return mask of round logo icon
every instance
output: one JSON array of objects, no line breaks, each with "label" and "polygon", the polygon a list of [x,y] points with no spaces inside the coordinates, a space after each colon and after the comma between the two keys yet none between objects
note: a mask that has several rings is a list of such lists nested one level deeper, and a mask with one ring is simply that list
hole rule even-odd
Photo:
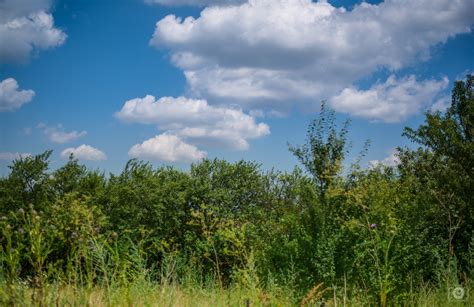
[{"label": "round logo icon", "polygon": [[461,287],[457,287],[452,290],[452,294],[453,298],[460,300],[463,299],[465,292],[463,288]]}]

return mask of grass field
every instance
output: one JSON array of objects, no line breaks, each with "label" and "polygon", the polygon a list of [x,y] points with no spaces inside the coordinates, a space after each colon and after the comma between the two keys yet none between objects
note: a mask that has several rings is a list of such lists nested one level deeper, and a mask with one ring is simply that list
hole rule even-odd
[{"label": "grass field", "polygon": [[[47,284],[40,288],[33,288],[24,283],[19,283],[8,285],[2,283],[1,292],[2,304],[6,306],[375,306],[379,304],[366,296],[362,290],[356,290],[327,288],[320,284],[315,287],[303,296],[288,289],[275,287],[265,290],[258,288],[241,287],[237,285],[222,289],[217,286],[189,285],[180,286],[172,283],[159,284],[142,280],[123,286],[105,286],[81,287],[64,283]],[[464,289],[463,298],[456,298],[453,289],[434,288],[426,286],[415,289],[404,297],[398,299],[397,306],[474,306],[474,301],[472,297],[472,289]]]}]

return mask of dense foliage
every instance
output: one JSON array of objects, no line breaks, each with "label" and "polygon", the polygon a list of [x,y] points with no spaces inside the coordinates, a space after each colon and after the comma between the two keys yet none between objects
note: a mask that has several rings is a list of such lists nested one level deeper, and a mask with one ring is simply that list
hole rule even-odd
[{"label": "dense foliage", "polygon": [[[25,280],[32,288],[41,289],[45,283],[56,283],[110,286],[110,281],[126,283],[143,275],[158,282],[164,278],[181,284],[191,277],[201,284],[213,282],[224,288],[234,285],[264,288],[273,285],[291,288],[301,300],[311,290],[306,299],[325,297],[324,288],[344,288],[349,295],[361,292],[371,301],[384,305],[405,301],[413,287],[429,284],[450,289],[460,285],[468,290],[474,274],[474,208],[473,204],[474,118],[473,76],[468,76],[466,81],[458,81],[453,89],[452,104],[445,113],[427,113],[425,123],[416,129],[407,128],[403,134],[421,146],[417,149],[398,148],[400,163],[397,167],[377,166],[363,169],[357,162],[347,171],[342,168],[347,146],[348,122],[338,129],[333,113],[323,107],[320,116],[310,124],[305,145],[289,147],[305,169],[295,168],[293,172],[263,171],[257,163],[243,161],[232,163],[220,160],[205,160],[191,166],[189,173],[167,167],[155,169],[145,162],[130,160],[120,174],[107,176],[99,171],[88,170],[73,157],[62,167],[52,172],[48,168],[51,151],[13,161],[8,175],[0,179],[0,258],[3,302],[15,302],[14,284]],[[41,290],[33,295],[41,297]]]}]

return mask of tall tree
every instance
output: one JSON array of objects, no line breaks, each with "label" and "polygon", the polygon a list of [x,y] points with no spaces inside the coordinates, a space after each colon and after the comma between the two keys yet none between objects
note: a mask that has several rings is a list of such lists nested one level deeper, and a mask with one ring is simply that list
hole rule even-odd
[{"label": "tall tree", "polygon": [[474,144],[473,140],[474,130],[474,75],[468,75],[465,80],[455,82],[452,92],[452,103],[445,113],[438,112],[426,114],[425,122],[417,129],[405,128],[404,135],[422,146],[415,151],[407,150],[401,150],[401,158],[402,164],[400,168],[402,176],[414,176],[422,189],[427,190],[435,206],[432,210],[436,212],[437,220],[432,222],[442,225],[446,230],[450,256],[455,256],[463,262],[469,257],[467,253],[469,244],[474,244],[474,207],[472,194],[474,190]]},{"label": "tall tree", "polygon": [[44,202],[48,200],[51,195],[48,183],[49,179],[48,169],[49,167],[49,161],[52,151],[46,151],[35,156],[22,157],[13,161],[12,165],[8,167],[12,170],[8,177],[1,182],[0,187],[0,211],[5,212],[27,206],[29,204],[33,204],[38,208],[42,207]]},{"label": "tall tree", "polygon": [[465,81],[457,81],[452,92],[452,101],[451,105],[444,114],[440,112],[426,114],[425,124],[421,125],[416,131],[410,128],[405,128],[404,135],[410,139],[430,150],[437,157],[446,159],[457,166],[464,176],[472,177],[474,170],[474,144],[473,140],[474,132],[474,75],[468,75]]},{"label": "tall tree", "polygon": [[342,164],[347,152],[347,133],[350,122],[347,119],[343,124],[342,128],[338,130],[334,111],[328,110],[324,101],[321,104],[321,109],[319,117],[311,121],[307,131],[307,139],[305,144],[298,146],[289,145],[289,149],[298,159],[312,176],[316,184],[321,202],[325,202],[326,198],[326,192],[342,169]]}]

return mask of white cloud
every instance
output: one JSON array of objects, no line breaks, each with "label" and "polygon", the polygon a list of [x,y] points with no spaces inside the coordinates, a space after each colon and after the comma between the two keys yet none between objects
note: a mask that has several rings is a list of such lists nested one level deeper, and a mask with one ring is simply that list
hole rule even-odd
[{"label": "white cloud", "polygon": [[374,5],[365,2],[355,6],[351,11],[334,7],[326,1],[313,2],[309,0],[251,0],[247,3],[225,6],[215,6],[204,8],[199,18],[188,17],[184,19],[170,15],[157,22],[150,44],[158,48],[170,49],[172,61],[184,71],[191,95],[206,98],[212,101],[239,103],[247,109],[260,108],[262,104],[277,110],[289,108],[297,103],[317,102],[336,94],[349,85],[381,69],[397,70],[429,57],[430,48],[444,42],[449,38],[462,33],[469,33],[474,22],[474,2],[470,0],[393,0]]},{"label": "white cloud", "polygon": [[431,112],[435,112],[438,111],[443,112],[447,110],[450,106],[452,102],[451,99],[451,97],[447,96],[442,96],[434,102],[430,109]]},{"label": "white cloud", "polygon": [[49,11],[51,5],[51,1],[41,0],[4,0],[0,2],[0,64],[11,62],[26,62],[33,50],[46,49],[62,45],[67,36],[62,30],[54,27],[54,20]]},{"label": "white cloud", "polygon": [[169,6],[182,6],[186,5],[191,6],[197,6],[220,5],[227,5],[246,2],[246,0],[145,0],[145,3],[152,4],[157,4]]},{"label": "white cloud", "polygon": [[183,142],[177,135],[161,134],[145,141],[143,143],[134,145],[129,151],[129,156],[136,158],[151,160],[155,160],[167,162],[193,162],[198,161],[206,157],[207,153],[199,150],[194,146]]},{"label": "white cloud", "polygon": [[31,156],[31,153],[27,153],[9,152],[0,152],[0,160],[12,161],[15,160]]},{"label": "white cloud", "polygon": [[67,148],[62,151],[60,155],[63,159],[68,159],[71,154],[73,154],[76,159],[83,160],[98,161],[105,160],[107,159],[106,154],[100,150],[91,146],[83,144],[75,148]]},{"label": "white cloud", "polygon": [[44,133],[48,138],[51,142],[61,144],[74,141],[88,134],[86,131],[79,131],[81,132],[76,131],[66,132],[61,124],[54,126],[50,127],[43,124],[39,124],[38,127],[42,129]]},{"label": "white cloud", "polygon": [[19,84],[14,78],[8,78],[0,82],[0,112],[5,111],[13,111],[19,108],[24,104],[30,102],[35,94],[34,90],[18,90]]},{"label": "white cloud", "polygon": [[133,99],[126,102],[120,111],[116,113],[116,117],[123,121],[158,125],[159,129],[166,132],[195,143],[211,146],[217,146],[240,150],[244,150],[249,147],[248,140],[262,137],[271,133],[268,125],[261,123],[256,123],[255,118],[237,109],[211,106],[204,100],[189,99],[184,97],[172,98],[174,97],[163,97],[157,100],[153,96],[147,95],[146,97]]},{"label": "white cloud", "polygon": [[[411,115],[416,114],[426,106],[431,105],[443,90],[445,90],[449,82],[447,78],[438,81],[434,80],[426,80],[418,82],[413,75],[400,79],[392,75],[387,79],[385,83],[377,83],[367,90],[359,90],[353,87],[346,88],[336,96],[330,99],[331,106],[337,111],[372,120],[388,122],[398,122],[405,119]],[[439,100],[434,104],[440,104]]]},{"label": "white cloud", "polygon": [[396,151],[397,150],[391,150],[389,155],[385,158],[382,160],[372,160],[369,162],[369,166],[370,168],[374,168],[379,166],[382,165],[390,167],[395,167],[400,164],[400,160]]}]

